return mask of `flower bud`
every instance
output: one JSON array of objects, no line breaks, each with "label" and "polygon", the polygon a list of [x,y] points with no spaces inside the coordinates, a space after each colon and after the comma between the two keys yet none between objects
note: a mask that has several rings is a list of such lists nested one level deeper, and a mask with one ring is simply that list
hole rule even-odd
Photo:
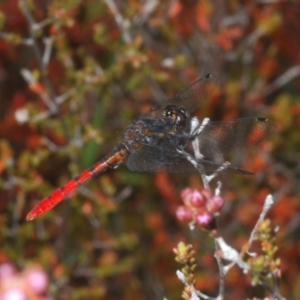
[{"label": "flower bud", "polygon": [[187,189],[183,190],[181,195],[184,203],[188,206],[197,207],[203,207],[205,204],[205,200],[201,193],[197,190],[196,189],[186,188]]},{"label": "flower bud", "polygon": [[30,269],[25,272],[25,279],[28,286],[37,294],[39,294],[44,293],[47,288],[48,284],[48,279],[46,274],[42,269],[35,267]]},{"label": "flower bud", "polygon": [[2,294],[1,300],[26,300],[27,298],[25,294],[22,290],[17,288],[13,288],[13,289],[8,290]]},{"label": "flower bud", "polygon": [[209,199],[213,196],[211,190],[209,189],[203,189],[201,192],[202,196],[208,200]]},{"label": "flower bud", "polygon": [[179,206],[176,211],[176,216],[178,220],[184,222],[188,222],[192,221],[193,217],[193,214],[191,210],[186,206]]},{"label": "flower bud", "polygon": [[221,197],[217,195],[215,195],[207,201],[206,205],[207,211],[213,214],[217,212],[223,207],[224,203],[224,199]]},{"label": "flower bud", "polygon": [[14,276],[15,272],[15,268],[9,263],[4,263],[0,265],[0,280],[9,278],[10,277]]},{"label": "flower bud", "polygon": [[203,226],[207,225],[211,222],[212,218],[212,215],[206,211],[204,211],[200,213],[196,216],[196,221],[198,225]]}]

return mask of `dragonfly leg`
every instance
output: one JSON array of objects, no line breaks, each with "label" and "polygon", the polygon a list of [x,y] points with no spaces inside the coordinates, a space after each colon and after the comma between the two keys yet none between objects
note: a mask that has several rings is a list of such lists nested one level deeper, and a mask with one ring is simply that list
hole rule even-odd
[{"label": "dragonfly leg", "polygon": [[209,118],[205,118],[202,122],[201,125],[198,118],[194,117],[191,121],[191,136],[195,136],[195,137],[192,142],[192,145],[195,157],[197,158],[195,159],[203,159],[204,157],[202,153],[200,151],[200,139],[199,137],[201,132],[209,122],[210,120]]}]

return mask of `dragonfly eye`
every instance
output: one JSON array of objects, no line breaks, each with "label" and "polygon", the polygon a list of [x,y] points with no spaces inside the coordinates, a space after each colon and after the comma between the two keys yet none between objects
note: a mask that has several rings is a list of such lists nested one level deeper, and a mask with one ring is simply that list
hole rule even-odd
[{"label": "dragonfly eye", "polygon": [[167,105],[169,106],[166,106],[163,112],[163,116],[169,118],[175,122],[175,124],[185,125],[186,123],[187,118],[189,118],[189,113],[185,109],[176,107],[177,106],[171,105]]},{"label": "dragonfly eye", "polygon": [[176,107],[172,105],[168,105],[168,107],[167,105],[163,111],[163,116],[169,118],[170,118],[175,120],[176,118]]}]

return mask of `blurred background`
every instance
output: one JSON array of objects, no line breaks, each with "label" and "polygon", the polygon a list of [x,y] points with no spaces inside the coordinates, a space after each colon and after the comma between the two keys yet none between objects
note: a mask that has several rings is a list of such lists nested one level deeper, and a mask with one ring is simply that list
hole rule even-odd
[{"label": "blurred background", "polygon": [[[226,175],[222,177],[223,186],[221,193],[226,203],[218,220],[222,235],[230,245],[239,250],[245,245],[260,214],[266,195],[273,194],[276,202],[268,214],[273,227],[277,228],[276,243],[278,247],[277,257],[281,259],[281,293],[289,299],[300,299],[299,183],[300,171],[300,94],[300,1],[215,1],[177,0],[169,1],[71,0],[67,1],[1,0],[0,5],[0,279],[1,299],[174,299],[180,299],[183,286],[175,274],[180,265],[174,260],[173,249],[180,240],[192,243],[197,251],[196,287],[212,296],[217,296],[219,280],[218,269],[214,257],[214,241],[205,233],[194,232],[175,218],[176,208],[181,204],[180,193],[185,187],[203,188],[199,174],[151,174],[130,172],[125,165],[92,179],[51,212],[32,222],[25,222],[26,213],[42,198],[108,153],[119,140],[126,125],[160,101],[181,91],[198,78],[210,72],[218,77],[219,87],[196,113],[199,118],[208,117],[214,120],[227,120],[250,116],[267,116],[277,128],[276,134],[265,142],[253,157],[244,157],[243,167],[255,171],[255,176]],[[251,277],[234,267],[226,277],[226,296],[229,300],[268,296],[264,287],[251,285]]]}]

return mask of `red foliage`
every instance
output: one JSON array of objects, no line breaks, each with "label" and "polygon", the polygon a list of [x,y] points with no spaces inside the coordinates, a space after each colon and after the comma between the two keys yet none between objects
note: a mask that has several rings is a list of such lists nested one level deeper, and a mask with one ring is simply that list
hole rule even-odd
[{"label": "red foliage", "polygon": [[174,184],[171,180],[168,174],[164,173],[159,173],[155,175],[155,184],[164,201],[169,212],[169,213],[173,215],[175,213],[179,200],[178,194],[176,193],[176,189]]},{"label": "red foliage", "polygon": [[210,29],[209,16],[211,10],[210,5],[206,2],[202,2],[186,3],[190,1],[181,0],[177,0],[179,1],[174,1],[169,11],[169,14],[171,21],[178,32],[184,36],[187,37],[194,33],[195,29],[198,28],[204,31],[208,31]]},{"label": "red foliage", "polygon": [[235,27],[228,28],[223,31],[216,36],[216,41],[219,45],[220,47],[226,51],[229,51],[233,49],[235,40],[239,39],[240,38],[242,34],[242,30],[240,27],[234,26]]},{"label": "red foliage", "polygon": [[27,99],[24,93],[16,93],[13,98],[10,106],[6,113],[4,120],[0,124],[0,137],[8,140],[13,144],[16,149],[20,149],[25,148],[32,150],[36,150],[40,145],[41,137],[39,133],[32,127],[27,124],[23,124],[17,121],[16,112],[27,104]]},{"label": "red foliage", "polygon": [[4,27],[6,31],[11,31],[15,33],[24,33],[28,28],[28,23],[25,16],[19,8],[19,1],[17,0],[13,0],[9,1],[3,1],[0,5],[0,11],[5,13],[6,16],[8,16],[5,22],[5,27]]}]

